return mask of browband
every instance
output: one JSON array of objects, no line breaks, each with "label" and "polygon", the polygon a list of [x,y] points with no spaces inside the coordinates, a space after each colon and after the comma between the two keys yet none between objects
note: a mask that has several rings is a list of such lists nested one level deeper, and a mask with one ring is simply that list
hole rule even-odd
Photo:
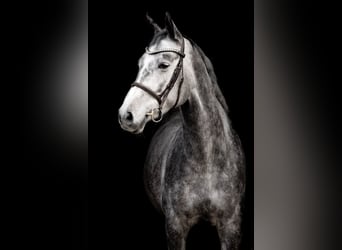
[{"label": "browband", "polygon": [[162,49],[163,50],[150,51],[148,47],[145,48],[147,54],[151,55],[165,52],[171,52],[175,53],[184,58],[185,56],[184,51],[180,51],[175,49],[170,48]]}]

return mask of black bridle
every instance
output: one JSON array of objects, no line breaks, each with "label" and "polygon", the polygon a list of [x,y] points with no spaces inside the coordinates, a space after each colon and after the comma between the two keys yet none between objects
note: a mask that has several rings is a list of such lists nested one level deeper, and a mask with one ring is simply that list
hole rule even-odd
[{"label": "black bridle", "polygon": [[183,72],[183,58],[185,57],[184,50],[184,38],[182,38],[181,47],[179,51],[175,49],[165,49],[154,51],[150,51],[146,47],[146,54],[152,55],[167,52],[171,52],[175,53],[179,55],[179,60],[177,65],[166,87],[160,94],[156,94],[154,91],[140,83],[135,82],[130,86],[137,87],[143,90],[153,97],[158,101],[159,107],[153,109],[145,115],[151,116],[152,121],[157,123],[161,121],[163,117],[162,110],[163,105],[165,102],[171,90],[174,86],[182,70],[182,74],[178,90],[177,99],[173,107],[172,108],[176,107],[178,103],[180,92],[181,87],[184,79]]}]

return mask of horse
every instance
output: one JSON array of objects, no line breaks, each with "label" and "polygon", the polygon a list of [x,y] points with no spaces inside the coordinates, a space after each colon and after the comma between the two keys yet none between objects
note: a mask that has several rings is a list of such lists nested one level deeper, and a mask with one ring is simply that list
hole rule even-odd
[{"label": "horse", "polygon": [[183,36],[174,23],[170,15],[166,12],[165,25],[163,29],[148,16],[148,21],[154,26],[154,36],[146,50],[139,60],[139,70],[135,81],[129,90],[118,113],[119,124],[123,129],[134,134],[142,133],[146,124],[151,121],[160,124],[151,141],[144,166],[144,179],[146,191],[152,203],[165,217],[165,224],[168,250],[184,250],[186,246],[186,240],[189,230],[200,220],[206,220],[216,227],[222,250],[238,249],[241,238],[241,210],[245,189],[245,160],[240,139],[232,127],[228,114],[228,107],[218,84],[211,62],[196,43],[190,39]]}]

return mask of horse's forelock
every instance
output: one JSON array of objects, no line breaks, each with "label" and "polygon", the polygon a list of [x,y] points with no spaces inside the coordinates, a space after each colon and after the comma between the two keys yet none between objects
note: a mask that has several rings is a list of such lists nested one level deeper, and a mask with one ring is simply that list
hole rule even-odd
[{"label": "horse's forelock", "polygon": [[149,45],[151,48],[151,46],[159,44],[161,40],[162,40],[166,38],[168,34],[166,30],[167,29],[164,29],[160,31],[156,33],[155,33]]},{"label": "horse's forelock", "polygon": [[[169,38],[169,34],[167,30],[165,29],[160,30],[159,32],[155,33],[149,45],[150,48],[151,46],[159,44],[162,40],[167,38],[168,36]],[[181,43],[181,41],[176,40],[172,39],[176,42],[179,43]]]}]

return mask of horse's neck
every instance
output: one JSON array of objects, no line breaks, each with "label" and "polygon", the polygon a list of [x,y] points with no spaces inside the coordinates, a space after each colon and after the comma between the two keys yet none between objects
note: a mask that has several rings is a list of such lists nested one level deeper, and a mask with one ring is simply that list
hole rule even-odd
[{"label": "horse's neck", "polygon": [[181,108],[181,113],[183,117],[183,127],[185,140],[187,141],[186,148],[191,154],[202,158],[201,161],[205,160],[212,155],[214,150],[217,150],[218,143],[225,139],[228,135],[227,131],[229,128],[228,120],[223,108],[220,105],[214,93],[210,82],[210,78],[203,63],[197,62],[194,63],[195,81],[195,88],[192,89],[189,100]]}]

